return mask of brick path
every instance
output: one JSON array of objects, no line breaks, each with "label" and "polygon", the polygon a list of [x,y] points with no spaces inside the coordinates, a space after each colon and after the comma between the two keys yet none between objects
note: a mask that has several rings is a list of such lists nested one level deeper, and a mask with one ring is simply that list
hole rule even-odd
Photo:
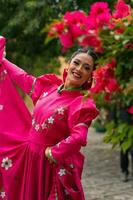
[{"label": "brick path", "polygon": [[103,134],[97,133],[91,127],[90,132],[88,138],[88,142],[87,146],[83,149],[83,153],[85,154],[86,158],[85,162],[83,175],[82,180],[83,185],[86,198],[86,200],[133,200],[133,178],[132,178],[127,182],[122,182],[121,177],[121,175],[119,165],[119,151],[117,150],[113,151],[111,150],[111,146],[109,144],[105,144],[102,142]]}]

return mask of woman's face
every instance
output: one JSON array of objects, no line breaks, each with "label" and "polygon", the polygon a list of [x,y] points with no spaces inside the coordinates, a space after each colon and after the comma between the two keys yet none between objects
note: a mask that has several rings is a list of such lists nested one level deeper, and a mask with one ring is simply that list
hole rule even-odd
[{"label": "woman's face", "polygon": [[93,63],[93,58],[89,55],[88,55],[85,53],[80,53],[76,55],[71,61],[69,65],[67,78],[66,79],[66,83],[67,87],[71,87],[76,88],[81,86],[87,81],[91,78],[93,69],[94,61]]}]

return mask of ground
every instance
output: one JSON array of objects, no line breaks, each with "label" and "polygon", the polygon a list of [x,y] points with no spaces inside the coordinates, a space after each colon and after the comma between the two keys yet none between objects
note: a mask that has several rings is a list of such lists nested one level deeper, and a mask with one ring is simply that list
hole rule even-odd
[{"label": "ground", "polygon": [[133,177],[128,177],[130,178],[128,182],[123,182],[122,180],[121,173],[119,165],[119,150],[112,150],[110,144],[107,144],[103,143],[103,138],[104,134],[98,133],[96,133],[94,129],[92,128],[91,127],[89,132],[88,139],[88,143],[86,147],[82,150],[86,157],[83,174],[82,181],[85,194],[86,200],[133,200]]}]

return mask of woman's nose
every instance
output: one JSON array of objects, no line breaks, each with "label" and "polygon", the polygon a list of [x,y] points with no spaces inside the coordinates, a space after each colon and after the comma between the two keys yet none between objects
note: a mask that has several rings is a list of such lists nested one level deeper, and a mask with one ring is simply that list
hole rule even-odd
[{"label": "woman's nose", "polygon": [[77,67],[77,70],[81,71],[82,69],[82,65],[80,63]]}]

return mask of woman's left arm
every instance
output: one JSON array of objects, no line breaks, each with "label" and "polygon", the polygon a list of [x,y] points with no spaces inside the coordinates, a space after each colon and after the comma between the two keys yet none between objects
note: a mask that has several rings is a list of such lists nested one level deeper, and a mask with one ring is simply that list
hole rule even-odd
[{"label": "woman's left arm", "polygon": [[[76,104],[74,102],[70,108],[70,114],[68,120],[68,124],[70,131],[70,136],[68,136],[68,137],[57,144],[50,149],[51,153],[51,158],[52,156],[55,160],[60,161],[68,157],[77,152],[81,149],[81,147],[86,145],[87,141],[87,139],[88,129],[90,125],[92,120],[98,115],[98,111],[96,108],[95,104],[91,101],[87,102],[84,104],[80,104],[81,100],[80,102],[81,99],[79,98],[76,103]],[[79,105],[77,109],[75,105],[77,104],[77,103],[78,101]]]},{"label": "woman's left arm", "polygon": [[49,146],[46,152],[46,156],[47,156],[49,160],[55,162],[55,163],[64,159],[79,151],[81,148],[81,147],[86,145],[87,141],[88,125],[83,123],[80,123],[73,127],[73,128],[71,132],[71,135],[54,146],[49,148]]}]

